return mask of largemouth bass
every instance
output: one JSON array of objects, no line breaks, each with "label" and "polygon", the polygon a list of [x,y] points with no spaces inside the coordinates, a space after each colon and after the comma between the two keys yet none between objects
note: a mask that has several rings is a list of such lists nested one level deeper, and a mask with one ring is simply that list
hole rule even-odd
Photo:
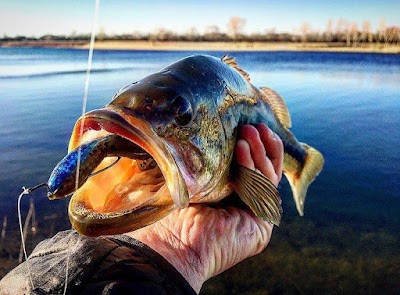
[{"label": "largemouth bass", "polygon": [[[104,108],[88,112],[76,122],[69,144],[69,153],[55,168],[48,182],[50,199],[61,198],[73,193],[69,207],[70,220],[78,232],[91,236],[123,233],[140,228],[159,220],[176,208],[185,208],[191,203],[217,202],[236,191],[239,196],[257,216],[274,224],[279,224],[282,212],[279,194],[270,181],[261,174],[241,166],[231,167],[238,128],[242,125],[264,123],[282,139],[284,146],[284,156],[283,171],[290,184],[298,212],[303,215],[305,198],[308,187],[321,170],[324,162],[322,154],[312,147],[298,141],[290,131],[291,119],[284,100],[274,91],[268,88],[257,88],[250,83],[249,75],[239,67],[233,58],[226,56],[220,59],[202,54],[182,59],[151,75],[122,88]],[[116,164],[115,156],[121,158]],[[94,175],[99,169],[104,171]]]}]

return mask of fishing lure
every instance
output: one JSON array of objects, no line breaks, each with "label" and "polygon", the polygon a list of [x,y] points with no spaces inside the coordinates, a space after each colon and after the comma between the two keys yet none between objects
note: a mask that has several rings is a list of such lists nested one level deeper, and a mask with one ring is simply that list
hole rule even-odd
[{"label": "fishing lure", "polygon": [[[23,188],[25,195],[43,186],[47,187],[47,195],[50,200],[62,198],[71,194],[84,184],[88,178],[98,174],[114,166],[122,157],[126,157],[137,160],[138,167],[142,171],[153,168],[154,162],[150,155],[137,145],[126,139],[117,135],[110,135],[93,140],[90,142],[83,144],[65,156],[55,167],[51,173],[47,183],[42,183],[33,187],[27,188]],[[118,158],[113,163],[101,169],[94,171],[105,158],[114,156]]]},{"label": "fishing lure", "polygon": [[[48,182],[39,184],[29,188],[22,187],[23,190],[18,199],[18,215],[23,248],[25,259],[28,262],[23,231],[20,205],[22,197],[42,187],[47,187],[47,195],[50,200],[64,197],[72,193],[85,183],[88,178],[98,174],[112,167],[123,157],[135,159],[138,165],[139,170],[143,171],[155,167],[155,162],[150,155],[137,145],[126,139],[120,136],[112,134],[104,137],[98,138],[90,142],[83,144],[65,156],[56,166],[50,175]],[[106,157],[111,157],[116,155],[117,159],[112,164],[93,172]],[[31,275],[29,263],[27,263],[29,278],[34,290],[34,285]]]},{"label": "fishing lure", "polygon": [[[53,170],[47,183],[48,193],[47,195],[50,200],[59,199],[71,194],[84,184],[89,177],[96,175],[110,168],[116,164],[121,157],[125,157],[138,160],[139,169],[146,169],[147,165],[143,163],[148,160],[150,155],[137,145],[126,139],[120,136],[113,134],[93,140],[80,146],[71,152],[62,159]],[[93,172],[106,157],[111,157],[114,156],[119,157],[110,165],[97,171]]]}]

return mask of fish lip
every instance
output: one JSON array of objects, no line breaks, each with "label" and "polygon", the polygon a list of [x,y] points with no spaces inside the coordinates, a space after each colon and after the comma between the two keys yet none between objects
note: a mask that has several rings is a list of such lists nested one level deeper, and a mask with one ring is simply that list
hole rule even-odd
[{"label": "fish lip", "polygon": [[[122,107],[108,106],[107,107],[89,112],[80,118],[76,123],[71,138],[69,146],[69,151],[75,149],[80,143],[81,136],[88,130],[98,130],[103,129],[111,133],[116,134],[134,142],[141,147],[155,159],[163,175],[173,201],[179,208],[186,208],[189,204],[189,194],[184,179],[174,158],[164,142],[153,130],[150,124],[140,117],[134,116]],[[76,230],[84,235],[93,236],[122,233],[136,229],[133,225],[131,227],[129,223],[140,222],[139,228],[152,223],[147,220],[154,210],[161,211],[157,213],[165,213],[173,207],[173,202],[169,208],[158,206],[152,208],[150,203],[123,212],[107,213],[94,212],[81,204],[74,194],[71,199],[69,206],[69,216],[72,223]],[[144,218],[143,223],[139,220]]]},{"label": "fish lip", "polygon": [[90,210],[77,200],[72,198],[69,205],[69,219],[75,229],[80,233],[86,236],[96,237],[102,235],[110,235],[121,234],[141,228],[150,224],[156,221],[151,216],[151,214],[157,214],[162,217],[165,216],[176,207],[167,205],[163,207],[157,206],[158,207],[143,205],[138,208],[133,209],[121,212],[101,213]]}]

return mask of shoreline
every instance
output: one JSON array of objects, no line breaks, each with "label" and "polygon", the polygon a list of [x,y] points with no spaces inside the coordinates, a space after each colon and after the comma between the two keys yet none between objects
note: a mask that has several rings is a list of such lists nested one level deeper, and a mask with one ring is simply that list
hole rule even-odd
[{"label": "shoreline", "polygon": [[[166,51],[282,51],[337,52],[374,53],[379,53],[400,54],[400,45],[368,44],[360,44],[354,47],[348,47],[343,43],[310,43],[280,42],[202,42],[176,41],[139,41],[122,40],[118,41],[96,41],[95,46],[95,50],[133,50]],[[4,41],[0,42],[0,47],[17,47],[60,48],[85,49],[89,49],[89,42],[85,41],[30,40],[29,40],[21,41]]]}]

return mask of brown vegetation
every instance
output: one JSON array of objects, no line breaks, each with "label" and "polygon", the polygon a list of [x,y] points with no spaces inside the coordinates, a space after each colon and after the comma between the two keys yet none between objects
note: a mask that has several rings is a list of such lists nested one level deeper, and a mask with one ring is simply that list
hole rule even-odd
[{"label": "brown vegetation", "polygon": [[[348,21],[342,18],[338,19],[335,23],[332,19],[328,20],[326,28],[322,31],[314,30],[308,22],[301,23],[297,33],[288,33],[278,32],[274,29],[266,30],[262,33],[243,34],[244,28],[247,20],[237,16],[233,16],[227,24],[228,33],[223,32],[218,26],[212,25],[208,26],[202,35],[200,34],[196,27],[191,27],[185,34],[178,34],[164,28],[160,28],[149,34],[144,34],[136,32],[131,34],[111,35],[107,35],[102,27],[97,35],[97,41],[147,41],[158,42],[162,41],[207,42],[267,42],[314,43],[327,43],[331,46],[350,47],[356,47],[375,44],[383,46],[388,45],[400,45],[400,26],[388,26],[383,18],[380,23],[377,31],[373,31],[370,21],[364,21],[360,27],[358,23]],[[0,38],[0,45],[12,42],[38,42],[42,44],[53,42],[71,42],[75,44],[77,42],[88,42],[90,38],[90,34],[78,34],[75,32],[67,36],[53,35],[46,35],[39,38],[35,38],[22,36]]]}]

